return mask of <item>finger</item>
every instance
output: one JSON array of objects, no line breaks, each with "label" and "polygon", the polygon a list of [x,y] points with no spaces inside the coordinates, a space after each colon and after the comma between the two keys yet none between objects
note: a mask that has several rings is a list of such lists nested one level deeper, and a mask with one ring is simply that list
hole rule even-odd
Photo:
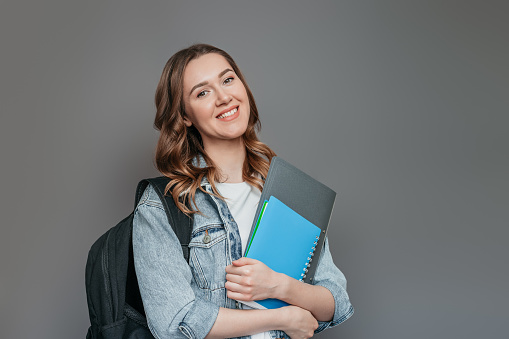
[{"label": "finger", "polygon": [[239,293],[245,294],[250,293],[250,289],[242,285],[227,281],[225,284],[225,288],[229,291]]},{"label": "finger", "polygon": [[228,298],[240,301],[251,301],[253,300],[251,295],[236,292],[228,291],[227,292],[227,296]]},{"label": "finger", "polygon": [[244,269],[242,267],[238,267],[231,265],[227,266],[226,266],[225,270],[227,274],[242,275],[243,275]]},{"label": "finger", "polygon": [[246,265],[238,267],[230,265],[225,268],[226,273],[238,275],[243,276],[251,276],[255,271],[255,266],[253,265]]},{"label": "finger", "polygon": [[241,266],[247,265],[251,265],[261,262],[255,259],[244,257],[242,257],[232,262],[233,265],[238,267]]},{"label": "finger", "polygon": [[235,275],[228,275],[226,276],[227,282],[228,282],[236,284],[244,287],[247,290],[244,290],[248,292],[255,287],[255,282],[254,278]]},{"label": "finger", "polygon": [[241,284],[242,282],[242,276],[234,274],[226,274],[226,280],[234,283]]}]

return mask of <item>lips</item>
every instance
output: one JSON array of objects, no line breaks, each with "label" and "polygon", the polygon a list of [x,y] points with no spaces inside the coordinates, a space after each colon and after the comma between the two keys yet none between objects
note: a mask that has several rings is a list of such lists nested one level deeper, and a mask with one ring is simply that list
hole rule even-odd
[{"label": "lips", "polygon": [[219,119],[224,119],[234,115],[238,110],[238,106],[231,108],[229,108],[220,113],[216,118]]}]

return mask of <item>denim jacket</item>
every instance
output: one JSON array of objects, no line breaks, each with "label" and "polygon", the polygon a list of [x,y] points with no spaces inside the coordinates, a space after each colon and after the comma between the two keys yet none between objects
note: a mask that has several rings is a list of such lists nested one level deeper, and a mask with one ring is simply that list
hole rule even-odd
[{"label": "denim jacket", "polygon": [[[242,308],[241,304],[227,297],[225,286],[225,267],[241,257],[241,241],[237,225],[224,201],[197,189],[195,197],[197,206],[204,215],[194,214],[193,229],[190,245],[190,256],[189,265],[185,260],[178,240],[169,224],[161,202],[153,187],[149,185],[145,191],[135,211],[133,227],[133,251],[136,272],[149,327],[155,338],[204,338],[212,327],[218,315],[219,307],[232,308]],[[315,333],[339,324],[349,318],[354,313],[346,289],[346,279],[340,270],[334,265],[326,238],[315,275],[314,284],[323,286],[332,292],[335,303],[335,312],[331,322],[319,322],[319,326]],[[272,338],[289,338],[283,331],[275,330],[270,332]],[[211,185],[204,179],[201,184],[207,192],[212,192]],[[206,230],[211,241],[204,241]]]}]

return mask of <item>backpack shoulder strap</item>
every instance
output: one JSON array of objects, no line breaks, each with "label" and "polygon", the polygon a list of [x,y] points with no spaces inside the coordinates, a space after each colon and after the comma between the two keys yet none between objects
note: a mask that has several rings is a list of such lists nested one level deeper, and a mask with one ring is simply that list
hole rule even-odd
[{"label": "backpack shoulder strap", "polygon": [[163,176],[159,177],[141,180],[138,186],[136,192],[135,206],[137,205],[144,191],[150,182],[159,196],[162,203],[169,222],[172,228],[180,242],[184,256],[187,262],[189,262],[189,243],[191,239],[192,229],[192,217],[186,215],[177,208],[172,196],[163,195],[165,188],[169,181],[167,177]]}]

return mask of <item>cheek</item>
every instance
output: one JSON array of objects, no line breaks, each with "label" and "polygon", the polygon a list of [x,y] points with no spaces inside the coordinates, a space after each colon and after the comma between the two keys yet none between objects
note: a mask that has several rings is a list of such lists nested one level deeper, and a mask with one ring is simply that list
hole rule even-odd
[{"label": "cheek", "polygon": [[240,92],[241,90],[242,95],[246,101],[247,104],[248,102],[248,97],[247,92],[244,86],[241,86]]},{"label": "cheek", "polygon": [[251,118],[251,114],[249,102],[246,103],[247,118],[248,122]]},{"label": "cheek", "polygon": [[194,124],[199,123],[200,120],[210,116],[211,109],[213,110],[212,106],[209,102],[204,100],[204,101],[197,102],[187,106],[186,114],[188,115],[189,119],[193,121]]}]

